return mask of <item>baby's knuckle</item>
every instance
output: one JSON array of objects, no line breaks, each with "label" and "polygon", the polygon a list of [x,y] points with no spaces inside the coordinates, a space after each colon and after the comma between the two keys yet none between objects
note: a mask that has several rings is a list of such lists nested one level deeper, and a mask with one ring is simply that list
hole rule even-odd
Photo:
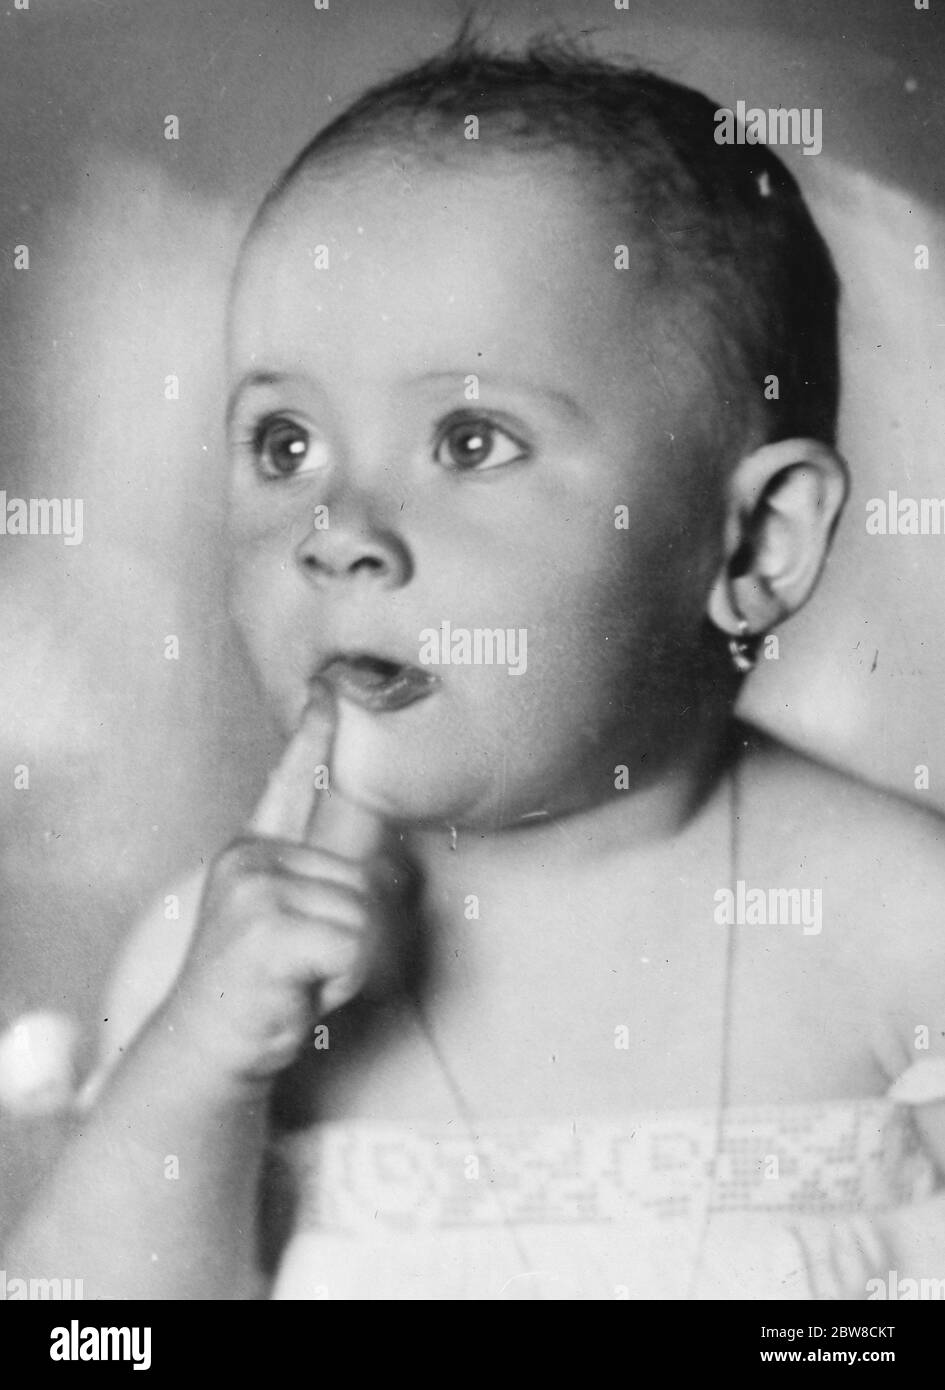
[{"label": "baby's knuckle", "polygon": [[360,900],[370,898],[374,892],[374,873],[371,867],[365,864],[357,864],[352,866],[347,886],[354,898]]},{"label": "baby's knuckle", "polygon": [[239,875],[255,871],[261,865],[263,848],[260,841],[251,837],[241,836],[230,842],[218,857],[217,868],[231,875]]},{"label": "baby's knuckle", "polygon": [[257,912],[249,916],[243,928],[242,937],[245,951],[254,968],[262,971],[264,977],[272,978],[278,975],[281,956],[278,927],[280,918],[278,913]]},{"label": "baby's knuckle", "polygon": [[229,890],[228,902],[231,911],[252,920],[258,919],[261,914],[269,914],[272,910],[272,898],[270,886],[263,875],[256,873],[243,873],[231,883]]},{"label": "baby's knuckle", "polygon": [[354,944],[360,944],[371,930],[373,919],[373,911],[369,903],[358,900],[351,900],[346,904],[343,914],[335,917],[336,929],[340,936],[346,940],[350,939]]},{"label": "baby's knuckle", "polygon": [[342,963],[342,969],[347,973],[360,969],[366,959],[365,938],[359,933],[352,932],[347,934],[339,943],[339,958]]}]

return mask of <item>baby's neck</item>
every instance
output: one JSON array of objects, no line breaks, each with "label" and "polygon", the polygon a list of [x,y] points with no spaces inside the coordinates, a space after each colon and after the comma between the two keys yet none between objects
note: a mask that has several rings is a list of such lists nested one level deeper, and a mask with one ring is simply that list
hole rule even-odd
[{"label": "baby's neck", "polygon": [[606,856],[613,852],[649,857],[682,835],[717,790],[745,732],[738,722],[727,716],[703,727],[696,739],[670,753],[658,768],[616,768],[604,795],[557,816],[543,811],[532,812],[515,822],[496,827],[412,829],[404,836],[409,852],[420,870],[436,875],[439,866],[460,860],[472,868],[484,867],[494,872],[545,862],[550,855],[558,866]]},{"label": "baby's neck", "polygon": [[716,875],[705,880],[714,883],[724,871],[728,842],[727,775],[740,729],[737,725],[720,727],[714,740],[705,739],[696,756],[677,759],[650,783],[615,791],[604,800],[562,817],[537,816],[496,831],[443,829],[411,832],[405,843],[422,881],[422,946],[432,978],[445,982],[458,971],[485,979],[517,969],[528,952],[553,946],[553,932],[567,930],[567,914],[557,910],[559,904],[608,894],[616,880],[626,877],[645,894],[689,872]]}]

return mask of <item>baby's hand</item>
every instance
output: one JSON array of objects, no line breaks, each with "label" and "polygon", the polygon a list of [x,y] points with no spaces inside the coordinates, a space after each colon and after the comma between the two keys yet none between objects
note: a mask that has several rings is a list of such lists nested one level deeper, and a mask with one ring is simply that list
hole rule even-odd
[{"label": "baby's hand", "polygon": [[319,689],[272,776],[245,835],[220,853],[210,869],[192,946],[165,1016],[193,1055],[223,1082],[256,1083],[269,1081],[292,1062],[318,1019],[356,996],[370,971],[378,929],[378,910],[385,888],[394,891],[390,863],[379,856],[384,831],[379,819],[328,791],[312,792],[316,767],[329,764],[337,712],[330,691]]}]

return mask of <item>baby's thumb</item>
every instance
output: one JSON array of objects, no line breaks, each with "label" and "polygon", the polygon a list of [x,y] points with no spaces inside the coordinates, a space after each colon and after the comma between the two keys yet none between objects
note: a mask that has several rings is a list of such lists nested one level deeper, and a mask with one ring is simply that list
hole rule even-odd
[{"label": "baby's thumb", "polygon": [[312,697],[303,714],[300,724],[271,775],[249,823],[249,832],[257,836],[303,842],[310,840],[309,827],[321,799],[329,793],[318,788],[331,784],[329,768],[336,723],[336,709],[333,694],[327,686],[312,685]]}]

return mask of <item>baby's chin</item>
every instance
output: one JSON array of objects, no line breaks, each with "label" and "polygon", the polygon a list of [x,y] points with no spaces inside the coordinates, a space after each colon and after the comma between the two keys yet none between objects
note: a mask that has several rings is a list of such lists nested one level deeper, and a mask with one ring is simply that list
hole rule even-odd
[{"label": "baby's chin", "polygon": [[499,787],[467,789],[467,795],[457,797],[455,784],[448,778],[439,783],[400,781],[395,785],[385,785],[383,778],[367,785],[362,779],[350,783],[339,769],[334,782],[340,795],[381,818],[393,827],[416,830],[465,830],[487,835],[509,829],[533,817],[548,815],[543,811],[530,809],[533,803],[525,799],[511,807]]},{"label": "baby's chin", "polygon": [[508,742],[470,718],[457,721],[453,710],[431,719],[423,705],[394,714],[370,712],[343,698],[339,703],[330,763],[331,783],[345,799],[399,826],[421,828],[453,827],[490,833],[515,825],[530,817],[553,815],[569,806],[576,781],[562,774],[564,759],[555,755],[547,740],[540,746],[530,745],[517,760],[510,752]]},{"label": "baby's chin", "polygon": [[439,771],[418,768],[415,761],[390,759],[366,769],[361,758],[349,761],[343,748],[336,751],[332,761],[332,782],[341,796],[397,826],[422,829],[456,826],[489,825],[490,817],[479,804],[485,790],[476,786],[470,776],[457,775],[455,761]]}]

